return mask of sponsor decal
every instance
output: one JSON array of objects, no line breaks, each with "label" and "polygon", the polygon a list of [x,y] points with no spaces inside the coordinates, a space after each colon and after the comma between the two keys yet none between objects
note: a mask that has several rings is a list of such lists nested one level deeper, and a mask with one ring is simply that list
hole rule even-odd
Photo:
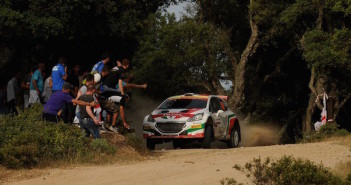
[{"label": "sponsor decal", "polygon": [[197,125],[192,125],[191,128],[193,129],[196,128],[194,129],[198,128],[202,128],[202,125],[200,124],[195,124]]},{"label": "sponsor decal", "polygon": [[[201,124],[192,125],[190,129],[187,130],[187,132],[191,134],[193,132],[200,131],[200,130],[204,131],[205,125],[205,123]],[[196,128],[193,128],[194,125]]]},{"label": "sponsor decal", "polygon": [[143,129],[146,130],[151,130],[152,129],[151,125],[144,125]]},{"label": "sponsor decal", "polygon": [[170,119],[177,119],[185,117],[190,118],[194,116],[196,114],[192,114],[195,112],[200,110],[202,109],[188,109],[187,112],[183,113],[179,112],[180,113],[165,113],[154,115],[151,116],[155,119],[157,118]]}]

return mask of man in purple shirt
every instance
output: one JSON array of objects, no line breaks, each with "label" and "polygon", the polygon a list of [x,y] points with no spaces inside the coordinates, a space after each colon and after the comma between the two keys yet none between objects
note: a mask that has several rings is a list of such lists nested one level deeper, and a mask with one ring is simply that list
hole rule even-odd
[{"label": "man in purple shirt", "polygon": [[43,113],[43,120],[50,122],[53,122],[58,123],[59,119],[57,115],[60,110],[66,103],[70,103],[71,102],[78,105],[85,106],[93,106],[93,107],[97,105],[97,103],[93,102],[90,103],[74,99],[70,96],[70,92],[72,88],[72,85],[66,82],[63,85],[62,90],[52,94],[50,98],[44,106]]}]

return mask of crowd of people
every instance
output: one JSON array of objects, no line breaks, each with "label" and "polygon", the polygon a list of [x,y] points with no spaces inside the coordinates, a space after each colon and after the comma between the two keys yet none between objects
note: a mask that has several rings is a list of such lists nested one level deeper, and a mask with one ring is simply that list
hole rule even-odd
[{"label": "crowd of people", "polygon": [[[28,74],[23,78],[22,83],[19,83],[21,74],[17,73],[7,82],[7,88],[0,88],[0,114],[5,114],[18,115],[18,97],[22,97],[22,109],[30,108],[34,104],[39,103],[43,104],[43,110],[42,117],[44,121],[56,123],[62,121],[79,125],[86,137],[91,135],[95,138],[100,138],[100,129],[118,133],[117,124],[117,120],[120,118],[125,129],[132,132],[133,130],[126,120],[125,111],[125,107],[130,97],[127,92],[133,88],[139,88],[143,89],[147,88],[147,84],[138,85],[129,83],[133,75],[127,73],[131,61],[125,58],[121,61],[117,60],[115,64],[109,65],[111,59],[108,53],[104,53],[100,61],[95,64],[91,71],[88,71],[81,74],[79,65],[73,65],[73,70],[68,71],[66,59],[62,57],[58,59],[58,63],[51,69],[51,75],[46,76],[45,71],[46,68],[45,63],[39,63],[37,67],[32,68]],[[109,66],[114,66],[111,70]]]}]

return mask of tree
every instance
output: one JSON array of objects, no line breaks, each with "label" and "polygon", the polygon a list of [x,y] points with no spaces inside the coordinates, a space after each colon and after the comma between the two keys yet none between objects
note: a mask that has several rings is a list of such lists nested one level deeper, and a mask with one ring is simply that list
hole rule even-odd
[{"label": "tree", "polygon": [[233,71],[233,58],[229,43],[229,38],[226,32],[217,28],[212,23],[202,23],[193,18],[186,17],[179,21],[176,21],[174,15],[163,15],[157,14],[148,18],[148,28],[144,34],[144,38],[141,41],[135,59],[137,62],[136,71],[136,76],[150,84],[150,90],[152,94],[159,96],[167,96],[179,93],[193,92],[204,93],[214,93],[225,94],[223,88],[220,84],[220,80],[228,78],[228,72]]},{"label": "tree", "polygon": [[0,68],[9,62],[14,61],[25,63],[37,63],[39,60],[55,64],[57,59],[60,55],[64,55],[76,63],[84,63],[87,61],[95,62],[104,51],[109,50],[113,53],[118,53],[116,57],[119,58],[126,57],[131,58],[135,49],[144,26],[143,21],[147,18],[150,13],[155,13],[158,9],[177,1],[174,0],[143,1],[125,0],[90,0],[84,1],[74,0],[70,1],[54,0],[4,0],[0,2],[0,40],[2,41],[0,45],[0,56],[7,56],[6,59],[1,61]]}]

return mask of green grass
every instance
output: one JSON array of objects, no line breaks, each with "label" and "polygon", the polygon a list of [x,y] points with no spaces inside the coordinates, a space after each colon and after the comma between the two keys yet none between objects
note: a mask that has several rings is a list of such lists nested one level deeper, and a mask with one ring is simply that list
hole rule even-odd
[{"label": "green grass", "polygon": [[[327,185],[332,184],[345,185],[350,184],[351,176],[349,174],[349,178],[344,181],[339,177],[330,172],[329,169],[320,164],[320,166],[308,160],[301,159],[297,159],[290,156],[284,156],[276,161],[271,161],[269,157],[264,160],[260,159],[254,159],[252,162],[246,163],[244,167],[237,165],[236,164],[233,168],[246,174],[253,184],[258,185],[274,184],[275,185],[283,185],[287,184],[291,185],[310,184]],[[221,185],[235,185],[239,183],[233,178],[226,178],[221,181]]]},{"label": "green grass", "polygon": [[93,140],[88,138],[83,137],[80,129],[74,126],[61,123],[58,124],[41,121],[42,105],[35,105],[30,109],[22,113],[18,116],[5,116],[0,118],[0,165],[10,169],[29,168],[53,163],[64,162],[94,162],[99,156],[116,155],[117,148],[104,139]]},{"label": "green grass", "polygon": [[327,124],[322,126],[319,131],[314,131],[310,133],[304,135],[302,139],[298,142],[302,143],[315,142],[316,142],[324,140],[329,138],[336,137],[341,137],[351,135],[349,134],[351,133],[344,129],[339,129],[339,127],[337,124],[333,123],[327,123]]}]

